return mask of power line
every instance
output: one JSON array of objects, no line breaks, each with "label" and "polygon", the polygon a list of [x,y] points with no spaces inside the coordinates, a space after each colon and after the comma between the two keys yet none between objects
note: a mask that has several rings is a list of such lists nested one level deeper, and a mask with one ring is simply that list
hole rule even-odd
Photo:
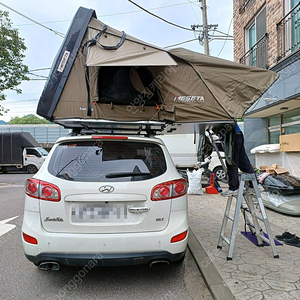
[{"label": "power line", "polygon": [[[188,0],[189,2],[189,3],[183,2],[185,3],[180,3],[162,6],[157,7],[149,9],[149,11],[152,11],[167,8],[178,6],[186,5],[190,3],[191,4],[196,5],[196,1]],[[141,13],[141,11],[140,10],[137,10],[133,11],[124,12],[109,14],[101,15],[97,16],[100,18],[105,17],[110,17],[114,16],[130,14],[137,13]],[[63,20],[51,21],[40,23],[43,24],[60,23],[65,22],[69,22],[72,20],[70,19],[68,20]],[[21,24],[15,25],[16,27],[27,26],[34,25],[31,23],[27,24]]]},{"label": "power line", "polygon": [[46,76],[35,74],[31,72],[28,72],[28,74],[38,77],[45,79],[48,79],[48,77]]},{"label": "power line", "polygon": [[20,103],[23,102],[36,101],[40,100],[37,98],[34,98],[30,99],[21,99],[23,100],[17,99],[7,99],[5,102],[9,104],[9,103],[16,102]]},{"label": "power line", "polygon": [[181,26],[166,20],[152,13],[148,10],[137,4],[131,0],[127,0],[138,7],[149,14],[167,23],[171,25],[185,30],[192,31],[193,31],[192,29]]},{"label": "power line", "polygon": [[44,81],[48,79],[40,79],[30,78],[29,81]]},{"label": "power line", "polygon": [[[227,41],[227,39],[226,39],[223,44],[217,56],[218,58],[219,56],[222,52],[224,48]],[[231,26],[233,20],[233,16],[231,20],[232,21],[230,21],[228,29],[227,34],[229,34]]]},{"label": "power line", "polygon": [[48,70],[52,69],[49,67],[47,68],[41,68],[30,70],[28,71],[30,72],[41,71]]},{"label": "power line", "polygon": [[228,38],[233,39],[234,37],[230,35],[229,36],[229,32],[227,33],[225,33],[221,31],[215,29],[215,31],[220,33],[226,36],[226,38]]},{"label": "power line", "polygon": [[189,40],[179,43],[171,45],[170,45],[163,48],[168,48],[177,46],[183,44],[197,40],[199,39],[195,38],[190,40]]},{"label": "power line", "polygon": [[[188,0],[191,7],[198,22],[200,23],[198,16],[195,11],[193,6],[191,5],[194,4],[195,6],[195,3],[190,0]],[[197,6],[199,7],[198,4]]]},{"label": "power line", "polygon": [[[63,20],[51,21],[39,23],[42,24],[49,24],[58,23],[69,22],[72,20],[70,19],[66,20]],[[35,25],[31,23],[26,23],[24,24],[19,24],[13,25],[16,27],[28,26]]]},{"label": "power line", "polygon": [[57,35],[58,35],[64,38],[64,34],[50,28],[46,26],[41,23],[34,20],[23,14],[12,8],[1,2],[0,1],[0,5],[1,5],[16,13],[29,20],[35,23],[40,26],[41,26],[47,29],[48,30],[49,30]]}]

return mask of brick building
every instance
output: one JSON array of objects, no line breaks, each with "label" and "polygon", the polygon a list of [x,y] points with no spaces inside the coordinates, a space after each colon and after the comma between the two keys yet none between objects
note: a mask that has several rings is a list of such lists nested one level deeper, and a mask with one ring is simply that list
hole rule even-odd
[{"label": "brick building", "polygon": [[[280,77],[271,87],[245,114],[245,144],[247,152],[258,145],[279,143],[279,136],[283,134],[291,134],[300,132],[300,0],[233,0],[234,60],[239,63],[269,69],[278,73]],[[253,163],[254,163],[254,156],[249,155]]]}]

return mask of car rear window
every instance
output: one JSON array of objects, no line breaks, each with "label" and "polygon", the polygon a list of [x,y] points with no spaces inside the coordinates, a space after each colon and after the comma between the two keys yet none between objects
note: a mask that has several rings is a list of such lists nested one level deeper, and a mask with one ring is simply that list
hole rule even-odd
[{"label": "car rear window", "polygon": [[113,182],[138,181],[150,179],[161,175],[166,172],[166,163],[163,151],[160,146],[152,143],[126,141],[121,141],[87,141],[69,142],[61,143],[55,150],[49,163],[48,169],[51,174],[55,176],[66,180],[90,182],[90,181],[101,182]]}]

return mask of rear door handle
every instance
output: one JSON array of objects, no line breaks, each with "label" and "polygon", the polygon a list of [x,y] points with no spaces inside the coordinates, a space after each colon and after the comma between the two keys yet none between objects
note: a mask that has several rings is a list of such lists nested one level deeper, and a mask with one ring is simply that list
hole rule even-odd
[{"label": "rear door handle", "polygon": [[138,213],[147,212],[151,209],[148,207],[130,207],[129,206],[128,211],[132,213]]}]

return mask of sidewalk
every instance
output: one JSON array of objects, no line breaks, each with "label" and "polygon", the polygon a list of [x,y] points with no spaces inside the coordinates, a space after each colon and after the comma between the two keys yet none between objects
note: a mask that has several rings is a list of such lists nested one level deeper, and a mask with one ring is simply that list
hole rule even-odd
[{"label": "sidewalk", "polygon": [[[255,300],[264,299],[276,300],[287,299],[300,299],[300,247],[290,246],[285,244],[276,246],[279,256],[277,259],[273,258],[272,246],[258,247],[241,234],[237,234],[234,247],[233,256],[231,261],[227,261],[228,246],[223,240],[222,249],[217,249],[218,242],[227,199],[219,194],[206,194],[205,191],[203,195],[189,195],[189,207],[190,233],[188,246],[195,259],[213,297],[218,300],[228,300],[232,299],[243,300],[251,299]],[[268,209],[266,209],[267,216],[274,236],[282,233],[286,230],[300,237],[300,218],[284,215]],[[240,214],[238,232],[244,231],[244,219],[242,214]],[[228,228],[231,228],[231,222],[228,222]],[[226,184],[222,189],[227,190]]]}]

